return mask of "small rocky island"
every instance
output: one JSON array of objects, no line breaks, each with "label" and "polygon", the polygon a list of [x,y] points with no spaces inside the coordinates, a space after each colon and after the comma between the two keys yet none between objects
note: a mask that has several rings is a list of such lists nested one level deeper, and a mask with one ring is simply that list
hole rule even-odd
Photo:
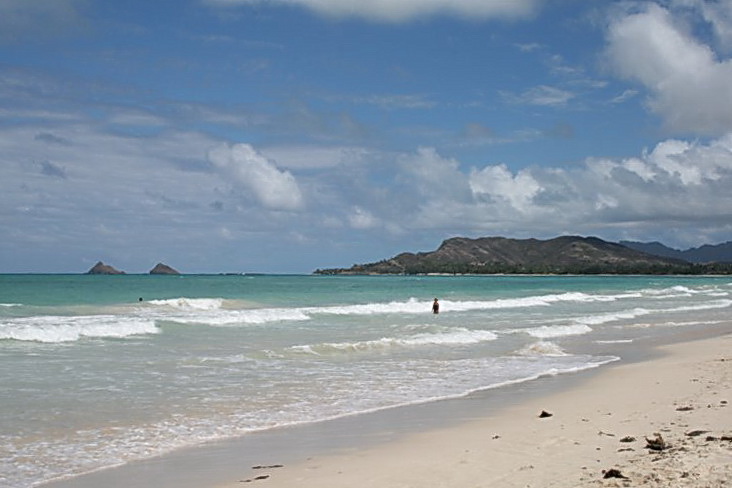
[{"label": "small rocky island", "polygon": [[118,275],[125,274],[125,272],[118,270],[111,266],[105,264],[101,261],[99,261],[85,274],[94,275]]},{"label": "small rocky island", "polygon": [[168,265],[162,263],[158,263],[154,268],[149,271],[149,274],[154,275],[178,275],[181,273]]}]

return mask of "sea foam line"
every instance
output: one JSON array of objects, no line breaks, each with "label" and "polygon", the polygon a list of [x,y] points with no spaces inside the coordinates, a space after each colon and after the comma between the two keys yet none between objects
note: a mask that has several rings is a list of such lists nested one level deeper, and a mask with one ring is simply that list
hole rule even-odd
[{"label": "sea foam line", "polygon": [[48,343],[56,343],[77,341],[84,337],[95,338],[122,338],[134,335],[159,333],[159,329],[155,325],[154,321],[150,320],[110,315],[97,315],[93,316],[40,316],[11,319],[0,322],[0,339]]},{"label": "sea foam line", "polygon": [[[213,325],[262,324],[279,321],[302,321],[311,320],[313,316],[323,315],[361,316],[395,314],[409,314],[422,315],[431,308],[431,301],[419,300],[412,298],[408,300],[359,304],[287,308],[258,308],[231,310],[222,308],[223,301],[219,299],[193,299],[180,298],[167,300],[156,300],[149,302],[155,305],[174,309],[174,312],[164,312],[159,318],[187,324],[198,323]],[[605,302],[638,297],[636,293],[626,293],[615,295],[594,295],[578,292],[553,294],[515,298],[504,298],[489,300],[442,300],[443,313],[535,307],[544,307],[563,302]]]},{"label": "sea foam line", "polygon": [[388,337],[372,340],[353,342],[327,343],[300,345],[290,346],[290,350],[297,352],[319,355],[344,352],[361,352],[386,349],[396,347],[437,346],[449,345],[447,346],[466,345],[495,340],[499,337],[494,332],[483,330],[473,330],[462,328],[457,328],[447,332],[418,334],[408,337]]}]

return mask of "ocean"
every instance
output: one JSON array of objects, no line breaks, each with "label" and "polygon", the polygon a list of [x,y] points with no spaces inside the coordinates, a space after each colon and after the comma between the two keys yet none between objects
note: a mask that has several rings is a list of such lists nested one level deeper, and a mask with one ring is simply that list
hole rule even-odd
[{"label": "ocean", "polygon": [[[30,487],[215,441],[273,429],[469,395],[486,389],[499,394],[505,386],[601,367],[619,360],[637,342],[670,340],[681,333],[713,332],[728,325],[732,308],[732,278],[726,277],[635,276],[424,276],[186,275],[180,276],[0,275],[0,487]],[[440,314],[430,313],[434,297],[440,298]]]}]

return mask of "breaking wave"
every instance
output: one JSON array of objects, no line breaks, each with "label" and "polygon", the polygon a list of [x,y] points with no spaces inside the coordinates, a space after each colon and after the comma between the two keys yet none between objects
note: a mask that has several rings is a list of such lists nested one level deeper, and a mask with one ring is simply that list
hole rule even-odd
[{"label": "breaking wave", "polygon": [[569,355],[559,346],[553,342],[545,341],[533,342],[535,343],[528,344],[516,352],[517,355],[524,356],[550,356],[554,357],[567,356]]},{"label": "breaking wave", "polygon": [[154,321],[137,318],[128,318],[111,315],[97,315],[93,316],[41,316],[11,319],[0,322],[0,339],[49,343],[56,343],[77,341],[83,338],[122,338],[134,335],[159,333],[159,329],[155,325]]},{"label": "breaking wave", "polygon": [[298,345],[290,347],[291,351],[319,355],[347,352],[364,352],[382,350],[398,347],[438,346],[443,345],[452,346],[467,345],[496,340],[498,336],[491,331],[479,330],[470,330],[463,327],[440,333],[424,333],[402,338],[392,337],[386,337],[374,340],[351,342],[325,343],[310,345]]}]

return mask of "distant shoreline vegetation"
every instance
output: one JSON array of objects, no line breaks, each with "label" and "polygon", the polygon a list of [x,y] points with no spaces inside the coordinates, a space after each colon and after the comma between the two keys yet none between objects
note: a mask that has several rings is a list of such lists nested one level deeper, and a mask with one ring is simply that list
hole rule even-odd
[{"label": "distant shoreline vegetation", "polygon": [[313,274],[320,275],[427,275],[431,274],[448,275],[524,274],[537,275],[591,275],[606,274],[629,275],[727,275],[732,274],[732,255],[729,261],[701,263],[652,254],[623,245],[593,237],[563,236],[547,240],[527,239],[521,240],[498,237],[487,237],[475,239],[457,237],[444,241],[436,251],[421,253],[403,253],[391,258],[368,264],[356,264],[349,268],[316,269]]}]

